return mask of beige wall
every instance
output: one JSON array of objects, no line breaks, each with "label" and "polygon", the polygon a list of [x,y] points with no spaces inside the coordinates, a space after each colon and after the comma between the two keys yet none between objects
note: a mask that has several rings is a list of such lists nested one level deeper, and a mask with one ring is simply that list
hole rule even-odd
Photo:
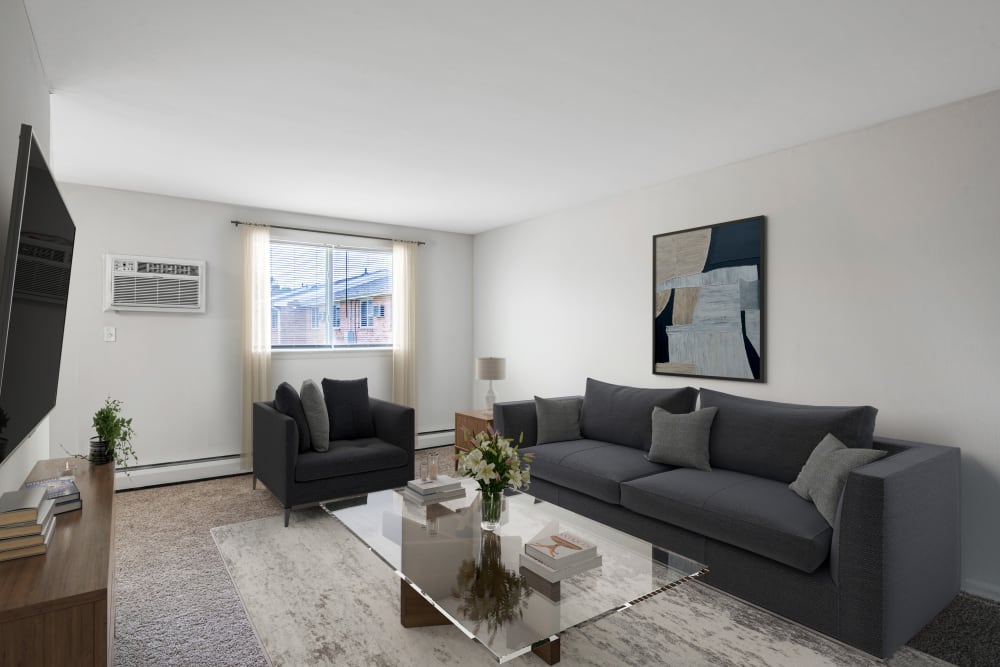
[{"label": "beige wall", "polygon": [[[879,434],[962,447],[963,464],[963,573],[965,589],[1000,599],[1000,539],[995,514],[1000,505],[1000,411],[996,408],[1000,361],[1000,93],[993,93],[860,131],[705,172],[476,236],[474,242],[474,352],[507,357],[507,380],[496,384],[504,400],[581,393],[587,376],[641,386],[696,385],[758,398],[818,404],[870,404],[880,408],[876,429]],[[654,376],[651,372],[651,243],[652,235],[762,214],[767,216],[767,384]]]}]

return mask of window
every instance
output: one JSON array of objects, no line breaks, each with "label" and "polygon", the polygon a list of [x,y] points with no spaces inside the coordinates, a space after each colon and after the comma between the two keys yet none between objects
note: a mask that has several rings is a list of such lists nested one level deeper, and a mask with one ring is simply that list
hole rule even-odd
[{"label": "window", "polygon": [[369,328],[373,326],[374,316],[374,305],[372,300],[365,300],[361,302],[361,319],[360,326],[364,328]]},{"label": "window", "polygon": [[[392,345],[392,331],[390,319],[385,317],[387,304],[391,312],[392,286],[392,253],[387,250],[348,248],[317,244],[272,240],[270,247],[271,266],[272,348],[375,347]],[[330,327],[323,326],[329,316]]]}]

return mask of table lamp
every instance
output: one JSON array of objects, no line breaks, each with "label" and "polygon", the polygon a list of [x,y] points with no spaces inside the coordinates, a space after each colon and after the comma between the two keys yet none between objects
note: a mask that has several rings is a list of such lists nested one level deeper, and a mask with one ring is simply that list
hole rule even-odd
[{"label": "table lamp", "polygon": [[501,380],[505,378],[506,359],[495,357],[482,357],[477,359],[477,378],[481,380],[489,380],[489,388],[485,398],[486,405],[486,409],[492,411],[496,397],[492,384],[494,380]]}]

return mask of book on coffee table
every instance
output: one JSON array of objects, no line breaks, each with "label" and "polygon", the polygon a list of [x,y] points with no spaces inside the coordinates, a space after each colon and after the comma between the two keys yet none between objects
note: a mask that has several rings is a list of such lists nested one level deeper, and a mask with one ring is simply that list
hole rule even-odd
[{"label": "book on coffee table", "polygon": [[461,488],[461,480],[445,475],[440,475],[434,480],[410,480],[407,484],[408,488],[418,494],[425,495],[453,491]]},{"label": "book on coffee table", "polygon": [[420,505],[424,505],[461,498],[466,496],[466,490],[460,486],[456,489],[442,492],[423,494],[415,492],[410,488],[403,489],[401,493],[404,498],[409,502]]},{"label": "book on coffee table", "polygon": [[550,582],[558,582],[569,577],[582,573],[602,565],[603,559],[601,555],[596,555],[586,561],[579,561],[574,564],[555,569],[549,567],[537,559],[526,553],[520,553],[519,558],[519,565]]},{"label": "book on coffee table", "polygon": [[596,545],[590,543],[569,531],[558,531],[558,523],[552,523],[525,545],[525,553],[552,569],[557,570],[591,560],[597,555]]}]

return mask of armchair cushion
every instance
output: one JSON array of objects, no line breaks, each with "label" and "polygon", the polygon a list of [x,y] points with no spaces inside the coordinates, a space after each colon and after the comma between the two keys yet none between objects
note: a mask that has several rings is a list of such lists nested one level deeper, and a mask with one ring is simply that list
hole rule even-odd
[{"label": "armchair cushion", "polygon": [[299,452],[309,451],[311,440],[311,434],[309,424],[299,394],[292,385],[283,381],[277,388],[274,401],[274,406],[277,411],[292,418],[297,427],[297,446]]},{"label": "armchair cushion", "polygon": [[301,397],[302,403],[312,436],[311,441],[312,449],[319,452],[324,452],[329,449],[330,437],[329,419],[322,389],[314,380],[307,380],[302,384]]},{"label": "armchair cushion", "polygon": [[323,378],[322,387],[330,422],[330,441],[352,440],[375,437],[375,431],[370,408],[367,378],[352,380],[336,380]]},{"label": "armchair cushion", "polygon": [[373,437],[353,440],[335,440],[331,442],[329,450],[325,452],[308,452],[300,455],[295,470],[295,481],[304,482],[340,477],[393,468],[402,468],[408,465],[409,457],[403,449]]}]

